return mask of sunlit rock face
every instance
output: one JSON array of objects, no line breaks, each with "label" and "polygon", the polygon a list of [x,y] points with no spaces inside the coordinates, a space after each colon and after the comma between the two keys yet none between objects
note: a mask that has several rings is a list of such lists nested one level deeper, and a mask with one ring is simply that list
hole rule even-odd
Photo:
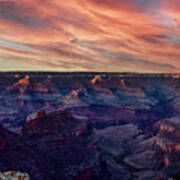
[{"label": "sunlit rock face", "polygon": [[101,76],[97,75],[90,81],[92,84],[96,84],[97,82],[101,82],[102,80]]},{"label": "sunlit rock face", "polygon": [[29,85],[30,81],[30,77],[27,75],[22,79],[21,79],[17,82],[12,85],[12,86],[7,88],[7,90],[11,93],[17,93],[24,94],[26,90],[28,85]]},{"label": "sunlit rock face", "polygon": [[[43,82],[43,83],[39,81],[35,81],[28,75],[27,75],[23,78],[18,80],[18,82],[14,83],[12,86],[8,87],[7,88],[7,92],[13,94],[11,93],[18,94],[22,95],[30,93],[58,93],[58,91],[57,89],[51,81],[50,79],[45,79]],[[48,87],[49,84],[51,84],[52,85]]]}]

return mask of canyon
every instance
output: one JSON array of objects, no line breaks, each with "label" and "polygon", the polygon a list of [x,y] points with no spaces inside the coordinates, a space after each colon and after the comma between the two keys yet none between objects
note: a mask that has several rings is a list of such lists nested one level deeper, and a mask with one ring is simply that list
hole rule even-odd
[{"label": "canyon", "polygon": [[0,172],[16,171],[28,174],[32,180],[57,180],[61,179],[68,180],[132,180],[156,180],[161,179],[165,180],[176,176],[180,171],[180,92],[180,80],[179,76],[170,74],[166,75],[121,74],[103,73],[23,73],[15,72],[13,73],[2,73],[0,77],[0,158]]}]

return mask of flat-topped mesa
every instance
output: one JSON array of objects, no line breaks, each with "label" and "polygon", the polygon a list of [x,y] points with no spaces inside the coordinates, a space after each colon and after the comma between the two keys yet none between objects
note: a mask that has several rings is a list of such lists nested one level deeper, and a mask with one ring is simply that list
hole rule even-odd
[{"label": "flat-topped mesa", "polygon": [[162,150],[169,153],[173,152],[177,152],[180,151],[180,124],[177,124],[174,122],[166,120],[165,122],[164,120],[160,126],[160,131],[158,135],[156,137],[156,143],[160,146]]}]

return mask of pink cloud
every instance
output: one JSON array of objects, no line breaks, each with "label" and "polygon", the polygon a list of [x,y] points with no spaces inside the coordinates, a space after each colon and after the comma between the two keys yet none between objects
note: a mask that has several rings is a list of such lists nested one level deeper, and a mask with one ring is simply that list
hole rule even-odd
[{"label": "pink cloud", "polygon": [[105,0],[77,0],[61,1],[39,0],[35,1],[31,0],[24,0],[20,1],[12,0],[8,0],[4,1],[0,0],[0,40],[2,39],[22,46],[22,50],[0,43],[0,64],[3,69],[8,69],[6,64],[11,62],[13,67],[13,57],[15,64],[18,59],[22,62],[22,66],[14,66],[18,70],[28,69],[29,64],[29,70],[38,69],[42,65],[44,70],[85,71],[119,71],[152,72],[180,72],[180,61],[179,41],[180,33],[179,29],[180,25],[179,4],[179,0],[171,0],[152,1],[130,0],[125,1]]}]

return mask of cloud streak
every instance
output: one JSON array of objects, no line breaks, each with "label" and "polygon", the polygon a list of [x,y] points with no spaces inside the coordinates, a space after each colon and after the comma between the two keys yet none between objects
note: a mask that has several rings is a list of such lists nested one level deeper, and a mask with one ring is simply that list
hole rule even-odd
[{"label": "cloud streak", "polygon": [[120,71],[161,73],[170,72],[180,72],[180,5],[179,0],[158,0],[160,1],[152,0],[151,2],[147,0],[128,0],[124,1],[110,0],[71,0],[67,1],[63,0],[20,0],[0,0],[0,70],[35,70],[68,71]]}]

